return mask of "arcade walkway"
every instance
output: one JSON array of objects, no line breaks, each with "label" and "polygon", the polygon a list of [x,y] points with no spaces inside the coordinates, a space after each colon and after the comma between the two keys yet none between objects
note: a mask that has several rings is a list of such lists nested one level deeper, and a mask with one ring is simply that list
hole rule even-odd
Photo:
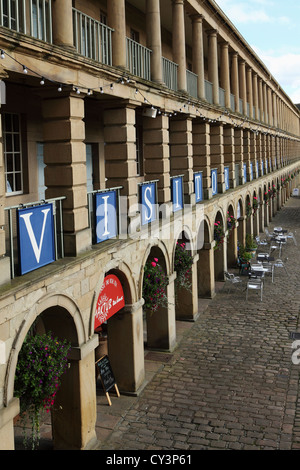
[{"label": "arcade walkway", "polygon": [[[220,449],[300,449],[300,418],[299,381],[300,365],[292,362],[294,333],[300,330],[299,320],[300,316],[300,198],[291,198],[272,221],[269,230],[278,225],[296,232],[298,247],[290,239],[281,256],[287,267],[289,276],[282,269],[278,270],[273,285],[270,277],[266,277],[263,301],[259,301],[259,294],[252,290],[246,303],[246,291],[234,289],[229,295],[223,285],[213,300],[199,302],[200,316],[195,324],[178,323],[179,333],[182,339],[178,348],[172,353],[145,352],[145,359],[150,380],[139,397],[117,397],[111,394],[112,406],[108,406],[106,398],[99,390],[97,433],[100,441],[99,450],[175,450]],[[244,287],[247,278],[243,276]]]}]

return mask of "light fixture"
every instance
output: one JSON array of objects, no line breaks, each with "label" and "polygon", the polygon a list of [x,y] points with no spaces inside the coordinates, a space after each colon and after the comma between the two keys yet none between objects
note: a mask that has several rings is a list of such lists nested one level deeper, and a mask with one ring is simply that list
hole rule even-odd
[{"label": "light fixture", "polygon": [[43,76],[40,82],[41,85],[44,85],[45,83],[44,78]]},{"label": "light fixture", "polygon": [[62,90],[62,85],[60,84],[58,88],[58,92],[61,92]]},{"label": "light fixture", "polygon": [[111,90],[113,90],[113,84],[111,84],[110,87]]},{"label": "light fixture", "polygon": [[5,54],[3,50],[1,48],[1,59],[4,59],[5,58]]},{"label": "light fixture", "polygon": [[89,88],[87,94],[90,95],[92,94],[92,92]]},{"label": "light fixture", "polygon": [[23,65],[23,73],[27,74],[28,73],[27,69],[25,65]]},{"label": "light fixture", "polygon": [[103,94],[104,92],[102,87],[100,87],[100,93]]}]

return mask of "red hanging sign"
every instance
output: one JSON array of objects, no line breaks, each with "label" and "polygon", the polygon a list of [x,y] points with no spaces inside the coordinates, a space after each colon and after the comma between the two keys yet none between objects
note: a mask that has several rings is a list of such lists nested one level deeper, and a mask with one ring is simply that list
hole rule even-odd
[{"label": "red hanging sign", "polygon": [[95,321],[94,330],[125,306],[124,294],[122,286],[118,278],[114,275],[109,275],[105,277],[104,282],[101,288],[96,306]]}]

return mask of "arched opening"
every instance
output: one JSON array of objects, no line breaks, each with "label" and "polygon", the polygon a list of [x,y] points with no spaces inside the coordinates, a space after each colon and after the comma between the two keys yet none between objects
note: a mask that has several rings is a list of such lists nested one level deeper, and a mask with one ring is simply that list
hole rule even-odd
[{"label": "arched opening", "polygon": [[[41,430],[41,439],[39,443],[39,447],[43,450],[58,449],[81,449],[81,434],[82,430],[80,424],[82,420],[81,411],[81,401],[79,391],[81,387],[81,380],[88,381],[88,373],[82,378],[78,372],[78,361],[73,361],[73,352],[79,345],[78,330],[74,320],[74,316],[64,307],[60,305],[54,305],[47,308],[40,313],[30,327],[24,339],[29,337],[44,338],[45,334],[49,334],[61,341],[67,340],[71,347],[68,357],[68,366],[65,371],[60,380],[60,386],[55,396],[55,400],[50,412],[46,414],[46,409],[41,412],[40,422]],[[43,362],[40,368],[41,385],[41,389],[44,393],[43,387],[47,388],[42,378],[47,375],[49,376],[55,375],[55,364],[50,355],[49,364]],[[23,425],[18,417],[15,421],[15,449],[24,449],[24,434],[22,428]],[[28,367],[30,367],[30,361],[36,361],[34,350],[28,358]],[[31,426],[26,419],[25,424],[27,428]],[[95,426],[93,421],[91,427]],[[47,370],[43,369],[47,366]]]},{"label": "arched opening", "polygon": [[208,221],[205,217],[200,223],[197,235],[197,251],[198,255],[197,268],[198,297],[201,298],[212,298],[215,293],[214,268],[213,257],[213,251],[211,243],[211,234]]},{"label": "arched opening", "polygon": [[237,259],[237,222],[232,205],[229,205],[227,212],[227,219],[226,221],[228,234],[227,241],[227,267],[229,268],[236,267]]},{"label": "arched opening", "polygon": [[218,211],[215,218],[214,223],[214,238],[215,242],[214,255],[214,263],[215,281],[224,281],[224,252],[226,240],[225,231],[226,233],[226,227],[224,226],[224,222],[223,217],[220,211]]},{"label": "arched opening", "polygon": [[[184,230],[179,236],[174,247],[174,271],[176,272],[175,287],[175,311],[177,320],[186,320],[194,318],[195,313],[197,313],[197,301],[198,295],[193,295],[195,288],[197,292],[196,274],[193,269],[193,258],[191,248],[191,241],[187,234]],[[194,281],[196,285],[194,286]]]}]

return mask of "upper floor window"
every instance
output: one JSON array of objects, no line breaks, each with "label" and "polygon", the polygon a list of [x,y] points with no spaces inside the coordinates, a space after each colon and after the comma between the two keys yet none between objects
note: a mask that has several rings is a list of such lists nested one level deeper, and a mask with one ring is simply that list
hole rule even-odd
[{"label": "upper floor window", "polygon": [[23,175],[22,162],[21,139],[21,133],[20,116],[17,114],[12,114],[8,113],[3,115],[3,141],[5,165],[6,189],[7,195],[12,194],[19,194],[23,193]]},{"label": "upper floor window", "polygon": [[138,43],[139,43],[139,32],[133,29],[131,29],[130,32],[130,38],[134,41]]}]

